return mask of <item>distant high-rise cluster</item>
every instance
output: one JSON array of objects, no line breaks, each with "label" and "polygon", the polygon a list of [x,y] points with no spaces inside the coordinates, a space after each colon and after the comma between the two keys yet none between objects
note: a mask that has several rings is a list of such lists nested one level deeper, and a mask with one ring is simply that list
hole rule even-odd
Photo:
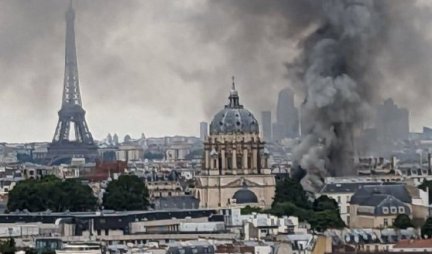
[{"label": "distant high-rise cluster", "polygon": [[[374,127],[364,129],[362,134],[357,142],[356,147],[358,154],[367,155],[374,153],[384,157],[390,155],[395,148],[398,142],[410,139],[409,138],[409,111],[405,108],[400,107],[395,104],[393,100],[390,97],[377,107],[375,117],[370,125]],[[425,132],[427,134],[427,127]]]},{"label": "distant high-rise cluster", "polygon": [[289,88],[285,88],[279,92],[277,105],[276,112],[276,117],[275,122],[272,122],[272,115],[271,111],[267,110],[261,112],[261,117],[262,133],[264,140],[268,142],[273,141],[278,141],[282,140],[286,138],[295,138],[300,135],[299,130],[299,114],[298,110],[295,106],[294,101],[294,92]]}]

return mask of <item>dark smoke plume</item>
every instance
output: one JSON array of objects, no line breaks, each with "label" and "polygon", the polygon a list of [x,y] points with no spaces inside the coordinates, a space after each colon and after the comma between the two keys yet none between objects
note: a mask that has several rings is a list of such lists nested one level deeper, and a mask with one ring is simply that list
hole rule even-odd
[{"label": "dark smoke plume", "polygon": [[302,107],[302,111],[305,134],[300,144],[294,151],[295,155],[301,166],[309,171],[311,185],[320,184],[316,176],[313,180],[311,176],[346,175],[353,174],[351,161],[354,153],[353,135],[355,128],[361,128],[363,122],[368,115],[371,103],[369,92],[374,89],[369,77],[369,68],[374,65],[375,57],[383,26],[380,2],[368,1],[340,0],[336,1],[320,1],[315,3],[320,6],[321,23],[316,31],[307,37],[303,44],[303,52],[298,62],[293,64],[299,69],[298,76],[306,92],[306,97]]},{"label": "dark smoke plume", "polygon": [[[382,99],[393,96],[407,105],[415,105],[418,111],[418,102],[409,97],[412,92],[418,96],[431,95],[429,85],[431,81],[430,62],[431,43],[420,26],[429,23],[430,8],[417,1],[389,0],[328,0],[324,1],[304,0],[289,0],[287,1],[232,1],[225,4],[235,9],[234,14],[243,17],[255,16],[257,20],[269,17],[281,21],[274,29],[282,37],[286,37],[298,42],[300,53],[294,61],[287,60],[288,77],[296,89],[305,95],[305,99],[301,108],[303,119],[303,136],[301,144],[294,151],[295,158],[302,167],[308,171],[304,184],[312,188],[319,186],[325,176],[336,175],[352,175],[352,161],[354,153],[354,134],[361,129],[372,113],[373,106]],[[245,23],[243,27],[246,31],[258,33],[256,27]],[[399,81],[415,81],[408,84]]]}]

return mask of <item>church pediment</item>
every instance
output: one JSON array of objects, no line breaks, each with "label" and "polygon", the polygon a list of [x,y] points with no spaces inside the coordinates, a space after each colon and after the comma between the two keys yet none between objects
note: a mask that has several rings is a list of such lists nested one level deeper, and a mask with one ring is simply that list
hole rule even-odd
[{"label": "church pediment", "polygon": [[247,179],[243,177],[240,177],[240,178],[233,181],[223,186],[224,187],[257,187],[261,186],[261,185]]}]

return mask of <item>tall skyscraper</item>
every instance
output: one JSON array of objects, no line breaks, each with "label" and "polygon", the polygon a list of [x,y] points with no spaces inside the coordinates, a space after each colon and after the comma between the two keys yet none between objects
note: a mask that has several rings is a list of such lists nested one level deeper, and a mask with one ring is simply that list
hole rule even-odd
[{"label": "tall skyscraper", "polygon": [[263,135],[264,141],[268,142],[272,141],[272,126],[271,111],[263,111],[261,114],[262,131]]},{"label": "tall skyscraper", "polygon": [[294,93],[290,88],[285,88],[279,92],[277,107],[276,112],[276,122],[273,126],[273,139],[278,140],[285,138],[291,138],[298,137],[299,133],[299,122],[298,111],[294,104]]},{"label": "tall skyscraper", "polygon": [[208,123],[206,122],[201,122],[200,125],[200,139],[203,141],[207,138],[208,134]]}]

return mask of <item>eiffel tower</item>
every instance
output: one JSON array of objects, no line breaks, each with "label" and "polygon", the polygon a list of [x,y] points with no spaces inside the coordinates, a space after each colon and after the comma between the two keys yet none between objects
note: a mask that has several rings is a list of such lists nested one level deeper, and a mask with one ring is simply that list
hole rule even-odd
[{"label": "eiffel tower", "polygon": [[75,40],[75,33],[74,29],[75,13],[71,1],[68,9],[66,13],[66,32],[65,55],[65,62],[64,85],[61,110],[58,113],[59,119],[53,140],[48,149],[48,158],[52,161],[48,164],[57,164],[61,162],[66,162],[75,157],[85,158],[88,160],[94,160],[97,155],[97,149],[85,119],[85,110],[83,109],[79,85],[77,58]]}]

